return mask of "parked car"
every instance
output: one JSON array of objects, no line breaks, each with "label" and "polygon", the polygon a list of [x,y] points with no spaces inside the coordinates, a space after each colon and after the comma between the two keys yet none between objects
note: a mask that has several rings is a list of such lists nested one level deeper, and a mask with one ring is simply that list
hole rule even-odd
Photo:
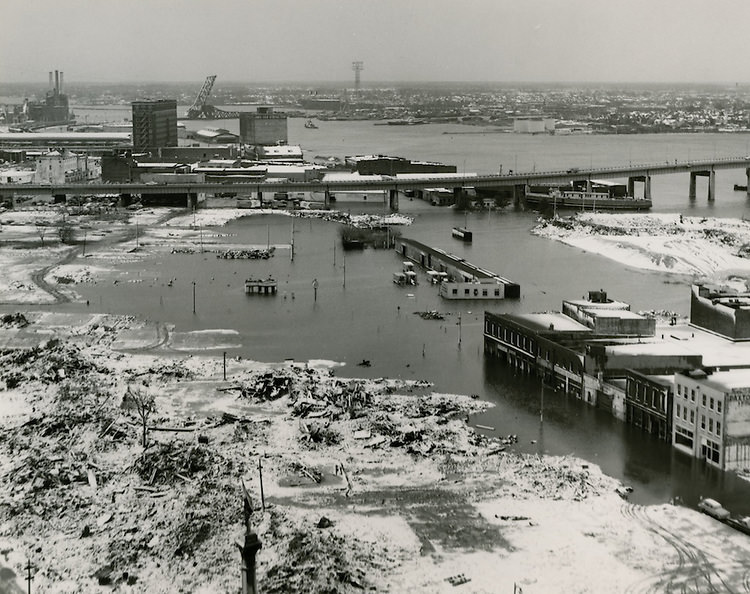
[{"label": "parked car", "polygon": [[727,520],[727,524],[736,529],[746,534],[750,535],[750,517],[744,516],[745,517],[734,518],[730,518]]},{"label": "parked car", "polygon": [[704,498],[698,504],[698,509],[704,513],[718,520],[723,521],[729,518],[730,512],[726,509],[716,500],[709,498]]}]

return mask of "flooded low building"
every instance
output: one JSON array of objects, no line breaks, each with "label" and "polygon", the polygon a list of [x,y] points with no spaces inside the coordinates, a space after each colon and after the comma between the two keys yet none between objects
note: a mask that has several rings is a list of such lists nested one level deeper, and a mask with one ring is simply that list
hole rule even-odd
[{"label": "flooded low building", "polygon": [[441,249],[431,247],[411,239],[400,237],[395,240],[395,250],[402,256],[414,262],[427,271],[445,272],[449,280],[440,283],[439,290],[439,295],[446,299],[466,299],[478,300],[520,298],[520,285],[485,269],[478,267],[455,255],[448,253]]}]

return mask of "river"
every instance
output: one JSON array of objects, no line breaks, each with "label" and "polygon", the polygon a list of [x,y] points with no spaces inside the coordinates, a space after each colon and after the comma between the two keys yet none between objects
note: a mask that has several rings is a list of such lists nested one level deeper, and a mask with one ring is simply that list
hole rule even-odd
[{"label": "river", "polygon": [[[546,390],[541,421],[541,387],[538,382],[513,375],[510,369],[484,359],[481,343],[484,307],[497,312],[529,312],[560,309],[562,299],[580,297],[591,289],[605,288],[611,297],[631,303],[632,310],[665,309],[688,315],[690,278],[629,268],[608,259],[531,235],[536,214],[512,208],[468,215],[467,224],[475,235],[472,245],[451,238],[451,226],[464,223],[464,215],[402,197],[401,212],[415,216],[414,225],[402,229],[403,235],[450,251],[521,284],[521,300],[491,303],[441,301],[424,277],[417,287],[401,288],[391,282],[392,273],[400,269],[400,259],[390,250],[341,253],[337,224],[297,219],[276,215],[249,217],[232,222],[220,229],[226,240],[242,244],[288,244],[294,231],[295,258],[282,248],[268,261],[217,260],[212,254],[166,255],[145,264],[122,266],[134,283],[78,285],[91,310],[134,315],[175,324],[178,331],[223,328],[237,329],[242,344],[228,353],[265,361],[323,359],[345,362],[339,375],[425,379],[435,383],[435,391],[477,394],[497,406],[472,421],[495,428],[494,435],[518,434],[518,451],[578,456],[600,465],[605,472],[634,487],[631,501],[657,504],[679,496],[691,506],[702,496],[714,496],[735,513],[750,514],[750,484],[734,475],[710,469],[646,435],[574,399]],[[515,135],[460,125],[374,126],[372,122],[322,121],[317,129],[305,129],[303,119],[290,119],[289,142],[301,145],[307,157],[384,154],[456,164],[460,170],[488,173],[511,168],[517,171],[684,160],[749,154],[750,136],[743,134],[698,134],[543,136]],[[715,203],[707,203],[705,180],[699,180],[697,200],[688,201],[688,175],[654,176],[652,184],[654,212],[679,212],[689,216],[750,217],[746,194],[733,191],[733,183],[746,183],[744,170],[718,172]],[[274,298],[247,298],[241,289],[244,277],[271,274],[280,281],[279,295]],[[237,132],[237,121],[186,122],[191,129],[213,125]],[[382,212],[383,204],[339,203],[340,208]],[[446,320],[423,320],[413,312],[436,309],[446,314]],[[196,282],[196,314],[192,313],[192,281]],[[83,306],[69,303],[63,308],[76,311]],[[370,367],[357,366],[364,358],[372,362]],[[311,284],[318,279],[317,301]],[[86,112],[73,106],[78,118]]]}]

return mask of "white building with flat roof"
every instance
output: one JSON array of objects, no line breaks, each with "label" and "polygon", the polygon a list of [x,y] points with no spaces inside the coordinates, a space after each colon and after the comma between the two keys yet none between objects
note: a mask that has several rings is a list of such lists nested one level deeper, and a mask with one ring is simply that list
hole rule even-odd
[{"label": "white building with flat roof", "polygon": [[750,369],[735,369],[726,371],[707,372],[699,370],[675,374],[675,390],[673,412],[673,444],[675,448],[724,470],[744,470],[750,468]]}]

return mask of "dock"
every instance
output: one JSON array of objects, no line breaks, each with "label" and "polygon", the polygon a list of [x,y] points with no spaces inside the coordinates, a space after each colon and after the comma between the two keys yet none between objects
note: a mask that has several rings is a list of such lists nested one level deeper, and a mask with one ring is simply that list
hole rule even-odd
[{"label": "dock", "polygon": [[270,295],[276,295],[278,282],[271,277],[265,279],[256,279],[250,278],[245,280],[245,294]]},{"label": "dock", "polygon": [[425,269],[431,279],[438,278],[440,296],[446,299],[460,299],[483,300],[514,298],[520,298],[520,285],[495,273],[476,266],[457,256],[446,252],[439,248],[434,248],[408,238],[399,237],[395,241],[395,249],[398,254]]}]

